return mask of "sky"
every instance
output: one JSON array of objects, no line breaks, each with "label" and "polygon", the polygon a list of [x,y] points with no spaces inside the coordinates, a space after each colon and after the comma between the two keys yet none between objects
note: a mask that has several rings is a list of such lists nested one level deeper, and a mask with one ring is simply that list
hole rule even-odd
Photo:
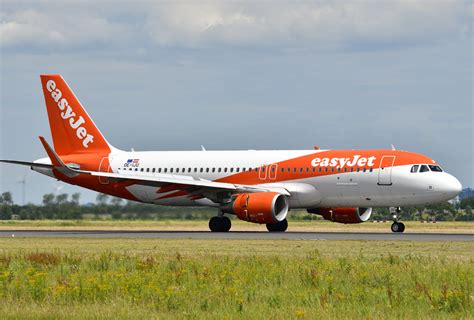
[{"label": "sky", "polygon": [[[392,144],[398,149],[422,153],[435,159],[444,169],[458,178],[464,187],[473,186],[473,5],[471,1],[342,1],[332,0],[310,1],[207,1],[203,2],[81,1],[20,1],[0,0],[0,159],[33,160],[47,156],[37,137],[43,135],[52,142],[38,75],[45,73],[59,73],[64,77],[110,143],[123,150],[198,150],[202,144],[209,150],[260,149],[311,149],[316,145],[324,149],[389,149]],[[15,202],[23,203],[22,182],[25,178],[26,202],[40,203],[44,193],[81,192],[81,202],[95,201],[94,192],[53,180],[23,167],[0,164],[0,192],[11,191]]]}]

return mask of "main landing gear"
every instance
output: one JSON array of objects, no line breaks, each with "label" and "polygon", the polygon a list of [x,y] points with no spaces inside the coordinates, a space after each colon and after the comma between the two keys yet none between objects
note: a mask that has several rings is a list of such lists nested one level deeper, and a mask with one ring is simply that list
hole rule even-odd
[{"label": "main landing gear", "polygon": [[287,219],[285,219],[281,221],[273,224],[266,224],[267,230],[270,232],[284,232],[286,231],[288,227],[288,223]]},{"label": "main landing gear", "polygon": [[228,217],[222,216],[213,216],[209,221],[209,229],[213,232],[228,232],[231,228],[231,221]]},{"label": "main landing gear", "polygon": [[391,227],[392,232],[397,233],[403,233],[405,229],[405,227],[404,223],[400,222],[398,218],[398,213],[402,212],[400,207],[397,207],[392,217],[393,217],[393,221],[394,221]]}]

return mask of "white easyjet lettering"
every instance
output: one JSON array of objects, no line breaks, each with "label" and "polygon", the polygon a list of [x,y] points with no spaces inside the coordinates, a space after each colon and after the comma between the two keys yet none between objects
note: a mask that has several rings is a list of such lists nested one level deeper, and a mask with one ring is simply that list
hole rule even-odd
[{"label": "white easyjet lettering", "polygon": [[72,106],[68,103],[67,99],[62,97],[62,92],[58,89],[54,80],[49,80],[46,84],[46,88],[51,94],[51,96],[57,104],[58,108],[61,110],[60,115],[62,119],[67,120],[69,119],[68,123],[70,127],[76,131],[76,136],[82,141],[82,145],[86,148],[88,148],[90,143],[93,143],[94,136],[87,133],[87,129],[81,125],[85,124],[85,119],[81,116],[76,119],[76,114],[73,110]]},{"label": "white easyjet lettering", "polygon": [[311,165],[315,167],[341,167],[348,166],[346,167],[361,166],[366,166],[373,167],[375,163],[376,157],[372,156],[367,158],[359,155],[355,155],[351,158],[315,158],[311,161]]}]

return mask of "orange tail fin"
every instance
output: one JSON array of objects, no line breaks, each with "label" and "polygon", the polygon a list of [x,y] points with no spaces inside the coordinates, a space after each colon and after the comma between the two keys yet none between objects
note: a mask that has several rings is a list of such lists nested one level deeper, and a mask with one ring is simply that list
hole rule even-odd
[{"label": "orange tail fin", "polygon": [[59,75],[41,75],[41,79],[51,132],[55,151],[60,155],[64,155],[82,153],[92,153],[103,152],[108,153],[111,151],[111,147],[103,136],[63,78]]}]

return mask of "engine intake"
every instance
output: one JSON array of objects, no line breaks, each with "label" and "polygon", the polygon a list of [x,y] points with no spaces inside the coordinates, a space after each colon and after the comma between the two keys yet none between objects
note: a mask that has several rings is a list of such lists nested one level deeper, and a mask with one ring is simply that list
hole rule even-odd
[{"label": "engine intake", "polygon": [[369,219],[372,213],[372,208],[312,208],[307,210],[307,212],[320,215],[326,220],[327,220],[339,223],[349,224],[353,224],[365,222]]},{"label": "engine intake", "polygon": [[228,204],[221,207],[221,211],[228,213],[235,214],[239,219],[250,222],[262,224],[273,224],[282,221],[286,218],[289,209],[288,200],[284,195],[273,192],[262,192],[260,193],[248,193],[236,195],[233,201]]}]

